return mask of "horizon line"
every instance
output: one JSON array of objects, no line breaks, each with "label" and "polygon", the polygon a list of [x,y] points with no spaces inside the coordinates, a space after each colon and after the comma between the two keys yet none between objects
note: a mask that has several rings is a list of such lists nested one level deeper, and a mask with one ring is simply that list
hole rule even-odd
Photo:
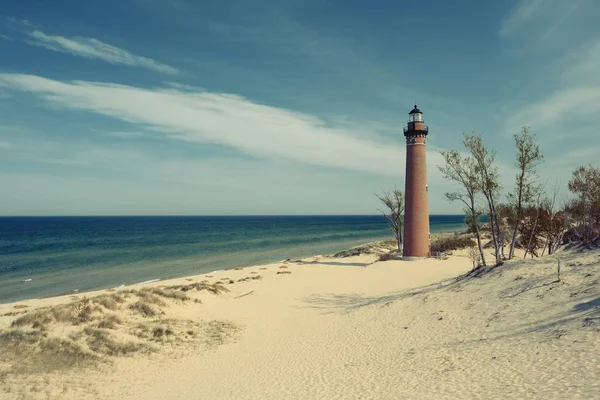
[{"label": "horizon line", "polygon": [[[361,217],[384,216],[381,214],[228,214],[230,215],[224,214],[90,214],[88,215],[0,215],[0,218],[81,218],[98,217],[96,218],[107,217]],[[463,216],[466,214],[429,214],[429,216]]]}]

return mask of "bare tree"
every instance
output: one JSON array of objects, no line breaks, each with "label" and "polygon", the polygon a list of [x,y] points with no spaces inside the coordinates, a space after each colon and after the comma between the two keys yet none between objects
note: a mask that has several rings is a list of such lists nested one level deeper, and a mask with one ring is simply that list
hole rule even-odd
[{"label": "bare tree", "polygon": [[385,210],[379,210],[385,217],[388,221],[390,228],[394,234],[398,245],[398,250],[401,250],[402,244],[402,237],[403,217],[405,204],[404,203],[404,194],[401,190],[395,189],[391,192],[384,192],[380,195],[376,193],[376,197],[383,203],[386,208]]},{"label": "bare tree", "polygon": [[522,127],[520,133],[514,135],[515,144],[517,149],[516,164],[518,171],[516,178],[515,194],[509,194],[509,198],[515,209],[516,213],[516,219],[513,229],[508,258],[511,259],[514,254],[514,249],[520,222],[521,222],[523,210],[523,205],[532,201],[540,191],[540,187],[536,184],[535,179],[537,177],[536,168],[537,163],[543,160],[543,155],[539,152],[539,147],[536,143],[536,139],[534,134],[530,134],[530,127]]},{"label": "bare tree", "polygon": [[507,203],[500,203],[496,205],[496,212],[498,216],[500,232],[499,236],[500,240],[499,240],[501,248],[501,253],[504,257],[505,247],[511,243],[509,241],[511,237],[512,227],[514,226],[516,217],[515,208],[511,204]]},{"label": "bare tree", "polygon": [[528,252],[531,253],[531,257],[535,256],[538,257],[537,250],[540,244],[540,240],[539,238],[543,231],[542,226],[540,223],[540,215],[543,210],[542,205],[542,192],[539,190],[534,206],[529,208],[528,225],[522,232],[523,238],[528,237],[527,243],[525,245],[524,259],[527,256]]},{"label": "bare tree", "polygon": [[495,151],[489,149],[483,144],[483,140],[479,134],[471,134],[473,135],[464,134],[464,138],[463,142],[465,146],[470,152],[475,164],[476,179],[479,189],[486,199],[488,207],[490,226],[494,248],[494,253],[497,265],[502,263],[501,247],[502,238],[500,237],[502,233],[495,207],[495,203],[500,189],[498,168],[495,164]]},{"label": "bare tree", "polygon": [[476,204],[476,196],[479,190],[479,186],[477,182],[477,174],[476,163],[472,157],[462,157],[457,151],[452,150],[440,152],[445,162],[445,166],[438,166],[445,179],[451,180],[459,185],[461,190],[454,192],[444,194],[450,202],[459,201],[463,203],[466,217],[466,223],[473,228],[476,235],[479,253],[480,255],[479,260],[482,266],[486,266],[485,258],[481,241],[481,237],[479,227],[479,221],[482,214]]},{"label": "bare tree", "polygon": [[600,168],[590,166],[586,167],[582,166],[573,171],[571,180],[568,183],[568,189],[578,197],[571,203],[570,211],[579,221],[578,228],[579,234],[584,241],[590,241],[595,239],[600,233]]},{"label": "bare tree", "polygon": [[554,186],[552,197],[545,199],[542,204],[542,211],[540,220],[543,231],[546,237],[546,242],[542,251],[542,257],[547,247],[549,255],[553,254],[561,243],[566,230],[566,220],[564,212],[557,210],[556,203],[560,185],[557,179]]}]

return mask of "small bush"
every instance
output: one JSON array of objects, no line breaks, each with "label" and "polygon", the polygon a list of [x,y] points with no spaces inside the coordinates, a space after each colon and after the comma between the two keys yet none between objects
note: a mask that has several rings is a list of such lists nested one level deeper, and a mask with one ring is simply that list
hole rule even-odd
[{"label": "small bush", "polygon": [[158,313],[155,309],[148,304],[141,300],[137,302],[130,305],[129,308],[145,317],[152,317],[157,315]]},{"label": "small bush", "polygon": [[52,314],[46,310],[31,313],[24,315],[18,318],[11,323],[11,327],[15,328],[17,327],[30,326],[36,328],[44,326],[54,321]]},{"label": "small bush", "polygon": [[144,288],[135,293],[136,295],[146,303],[150,304],[154,304],[160,306],[164,306],[167,304],[155,293],[162,290],[155,288]]},{"label": "small bush", "polygon": [[473,239],[467,236],[450,236],[448,237],[443,237],[431,243],[431,247],[430,250],[432,254],[445,252],[453,250],[457,250],[475,246],[476,244]]},{"label": "small bush", "polygon": [[117,328],[117,326],[123,324],[123,321],[115,314],[112,314],[105,316],[97,325],[98,328],[109,329],[113,329],[113,330]]},{"label": "small bush", "polygon": [[201,282],[182,286],[180,285],[170,287],[169,289],[176,290],[180,290],[186,292],[192,290],[200,291],[205,290],[210,292],[214,294],[219,294],[223,292],[230,292],[227,288],[221,284],[217,283],[213,284],[209,284],[205,282]]},{"label": "small bush", "polygon": [[174,334],[174,332],[171,328],[167,328],[157,327],[152,330],[152,336],[155,338],[161,338],[164,336],[170,336]]},{"label": "small bush", "polygon": [[114,296],[101,296],[96,299],[95,300],[94,302],[109,310],[117,310],[119,307],[119,302],[117,302]]},{"label": "small bush", "polygon": [[473,246],[475,247],[470,247],[468,250],[468,255],[470,260],[472,261],[473,269],[477,268],[481,263],[481,258],[480,253],[478,247]]},{"label": "small bush", "polygon": [[393,260],[396,258],[396,254],[394,252],[390,252],[390,253],[381,254],[378,259],[378,261],[388,261]]},{"label": "small bush", "polygon": [[52,323],[57,322],[77,325],[90,320],[94,311],[103,311],[99,306],[93,307],[91,301],[84,297],[81,301],[75,304],[61,305],[40,309],[22,316],[12,322],[11,327],[15,327],[30,326],[36,329],[43,329],[48,325]]},{"label": "small bush", "polygon": [[93,311],[92,306],[90,300],[85,296],[75,307],[75,314],[76,322],[82,323],[87,321],[91,319],[91,316]]},{"label": "small bush", "polygon": [[190,300],[190,299],[185,292],[175,290],[171,289],[167,289],[163,290],[158,288],[156,288],[151,292],[159,296],[161,296],[167,298],[181,301],[185,301]]},{"label": "small bush", "polygon": [[87,343],[90,349],[94,352],[111,356],[126,355],[146,349],[148,347],[140,343],[130,342],[119,342],[115,340],[110,332],[90,327],[86,327],[84,330],[85,335],[87,335]]}]

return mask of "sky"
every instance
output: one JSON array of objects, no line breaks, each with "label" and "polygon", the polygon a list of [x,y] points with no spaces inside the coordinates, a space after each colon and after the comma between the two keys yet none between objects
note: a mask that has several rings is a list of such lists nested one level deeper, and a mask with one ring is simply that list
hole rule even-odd
[{"label": "sky", "polygon": [[402,129],[415,102],[429,127],[427,162],[431,214],[460,213],[461,205],[446,202],[444,193],[456,189],[438,171],[441,150],[462,150],[462,132],[479,132],[488,146],[495,150],[505,194],[513,189],[516,171],[513,135],[526,125],[536,134],[545,160],[539,167],[540,181],[560,184],[563,199],[571,170],[580,165],[599,163],[600,144],[600,2],[592,0],[433,1],[273,0],[204,2],[188,0],[25,0],[4,2],[0,11],[0,215],[217,215],[376,214],[380,205],[374,193],[404,187],[405,145]]}]

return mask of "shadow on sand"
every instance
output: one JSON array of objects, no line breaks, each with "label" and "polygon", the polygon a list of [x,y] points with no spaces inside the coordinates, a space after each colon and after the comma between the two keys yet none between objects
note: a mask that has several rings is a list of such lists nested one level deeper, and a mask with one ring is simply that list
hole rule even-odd
[{"label": "shadow on sand", "polygon": [[384,305],[420,294],[424,294],[439,290],[450,290],[461,283],[454,278],[424,286],[386,294],[379,296],[369,296],[359,293],[347,293],[337,294],[333,293],[317,294],[313,294],[304,298],[305,307],[309,308],[322,310],[322,314],[329,314],[333,313],[346,314],[365,307],[380,305]]}]

